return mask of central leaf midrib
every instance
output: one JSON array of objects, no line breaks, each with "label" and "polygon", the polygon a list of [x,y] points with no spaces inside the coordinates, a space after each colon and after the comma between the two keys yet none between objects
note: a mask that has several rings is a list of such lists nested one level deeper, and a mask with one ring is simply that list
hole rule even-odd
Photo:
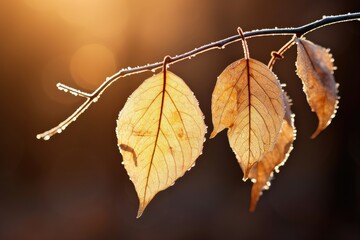
[{"label": "central leaf midrib", "polygon": [[149,169],[146,178],[146,182],[145,187],[143,200],[146,201],[146,197],[148,185],[149,180],[154,158],[157,146],[157,144],[160,133],[162,119],[164,104],[166,89],[166,71],[164,71],[163,78],[163,84],[161,102],[160,109],[159,120],[156,133],[153,151],[151,156]]},{"label": "central leaf midrib", "polygon": [[248,168],[250,160],[251,144],[251,128],[252,130],[251,123],[251,88],[250,65],[250,60],[248,57],[246,60],[247,82],[248,82],[248,115],[249,121],[248,140],[248,161],[244,175],[244,178],[247,179],[248,174],[249,170]]}]

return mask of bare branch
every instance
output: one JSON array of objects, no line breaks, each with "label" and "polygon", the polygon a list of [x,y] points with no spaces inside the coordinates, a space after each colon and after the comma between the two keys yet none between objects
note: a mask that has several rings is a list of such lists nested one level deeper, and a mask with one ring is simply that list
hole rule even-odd
[{"label": "bare branch", "polygon": [[[60,90],[67,91],[77,96],[81,96],[86,98],[86,101],[71,115],[57,126],[43,133],[37,135],[37,138],[47,140],[55,134],[63,131],[68,125],[76,120],[92,103],[97,101],[106,88],[118,79],[129,75],[141,73],[147,71],[155,71],[163,66],[163,61],[134,68],[129,67],[121,70],[105,80],[95,91],[90,94],[81,91],[67,86],[60,83],[56,85]],[[290,35],[300,37],[319,28],[330,25],[350,21],[360,20],[360,12],[355,13],[350,13],[341,15],[329,16],[325,16],[321,19],[297,28],[275,28],[256,30],[245,32],[242,34],[244,39],[256,37],[283,35]],[[213,42],[179,55],[169,58],[167,64],[170,65],[180,61],[186,60],[208,51],[216,49],[223,49],[228,45],[243,39],[239,34],[214,42]],[[281,56],[293,43],[290,42],[283,46],[290,45],[285,49],[280,49],[277,56]],[[276,59],[269,61],[269,65],[272,67]]]},{"label": "bare branch", "polygon": [[55,135],[56,133],[60,133],[65,130],[68,125],[73,122],[90,106],[93,101],[89,100],[91,99],[89,97],[75,112],[57,126],[47,131],[37,135],[36,137],[39,139],[49,140],[51,136]]}]

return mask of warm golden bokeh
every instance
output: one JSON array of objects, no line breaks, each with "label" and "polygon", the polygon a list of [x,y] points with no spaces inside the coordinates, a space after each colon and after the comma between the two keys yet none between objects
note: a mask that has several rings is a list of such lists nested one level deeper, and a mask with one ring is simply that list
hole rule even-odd
[{"label": "warm golden bokeh", "polygon": [[43,67],[42,72],[42,83],[44,92],[46,93],[48,98],[54,101],[62,103],[72,103],[77,100],[73,98],[68,98],[63,96],[63,92],[61,92],[55,87],[57,83],[61,82],[68,79],[71,79],[71,76],[69,72],[69,61],[70,57],[65,55],[59,55],[48,61],[48,63]]},{"label": "warm golden bokeh", "polygon": [[[127,1],[123,0],[117,1],[107,0],[103,1],[99,0],[50,0],[46,1],[40,0],[23,0],[29,7],[40,12],[58,16],[75,29],[74,34],[75,37],[73,43],[61,43],[64,52],[72,54],[71,58],[66,58],[62,57],[62,64],[66,59],[68,67],[66,68],[62,65],[58,65],[56,70],[54,66],[59,63],[58,56],[51,60],[44,70],[45,74],[44,79],[48,83],[52,82],[57,77],[53,75],[54,71],[67,73],[70,72],[73,79],[77,84],[81,88],[92,90],[99,86],[104,80],[106,76],[114,74],[119,67],[115,58],[118,51],[123,51],[120,45],[122,41],[119,37],[123,32],[127,22],[128,11],[127,6]],[[61,81],[67,80],[63,78]],[[55,77],[50,79],[51,76]]]},{"label": "warm golden bokeh", "polygon": [[90,89],[94,89],[98,86],[105,80],[104,76],[109,76],[116,72],[117,66],[114,54],[113,55],[112,51],[103,45],[97,44],[89,44],[83,46],[76,51],[71,58],[70,65],[70,69],[72,77],[81,88]]},{"label": "warm golden bokeh", "polygon": [[53,10],[56,6],[57,2],[61,1],[62,0],[23,0],[27,6],[28,6],[35,10],[44,11],[48,11]]},{"label": "warm golden bokeh", "polygon": [[113,38],[117,36],[119,32],[121,32],[125,25],[126,27],[128,10],[127,7],[127,0],[117,0],[119,1],[109,0],[54,0],[58,2],[56,10],[60,17],[69,23],[78,27],[86,29],[89,33],[102,38]]}]

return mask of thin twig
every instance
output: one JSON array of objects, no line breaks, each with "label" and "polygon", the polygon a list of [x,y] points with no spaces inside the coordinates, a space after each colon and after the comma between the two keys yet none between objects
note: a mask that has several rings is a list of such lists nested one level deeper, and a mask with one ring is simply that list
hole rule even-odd
[{"label": "thin twig", "polygon": [[61,83],[58,83],[56,86],[58,89],[59,90],[66,92],[68,92],[74,95],[75,96],[79,96],[87,98],[90,98],[91,96],[91,95],[80,90],[76,89],[73,88],[68,86]]},{"label": "thin twig", "polygon": [[[129,67],[121,70],[105,80],[95,91],[89,94],[62,84],[57,85],[60,90],[67,91],[75,95],[85,97],[86,101],[71,115],[57,126],[43,133],[37,135],[37,138],[47,140],[52,136],[63,131],[68,125],[77,119],[92,103],[97,101],[103,92],[114,82],[120,78],[123,77],[148,71],[155,71],[163,66],[163,62],[157,62],[155,63],[133,68]],[[256,30],[245,32],[242,34],[245,39],[249,38],[267,36],[284,35],[296,35],[297,37],[301,37],[319,28],[338,23],[357,20],[360,20],[360,12],[355,13],[350,13],[341,15],[329,16],[325,16],[321,19],[297,28],[275,28]],[[228,45],[243,39],[240,35],[235,35],[224,39],[210,43],[194,49],[188,52],[170,58],[167,64],[170,65],[183,60],[191,58],[208,51],[215,49],[223,49]]]},{"label": "thin twig", "polygon": [[275,51],[271,52],[271,58],[267,66],[268,66],[269,69],[272,70],[274,63],[275,65],[276,60],[284,58],[283,54],[292,46],[294,45],[295,41],[295,36],[297,35],[294,35],[293,38],[284,45],[277,51]]}]

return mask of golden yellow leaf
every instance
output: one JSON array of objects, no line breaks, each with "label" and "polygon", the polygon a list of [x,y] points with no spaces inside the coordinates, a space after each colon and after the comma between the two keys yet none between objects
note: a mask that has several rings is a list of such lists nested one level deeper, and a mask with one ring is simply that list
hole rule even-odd
[{"label": "golden yellow leaf", "polygon": [[308,102],[313,112],[316,112],[319,122],[316,131],[312,134],[311,138],[315,138],[319,133],[329,125],[336,112],[338,102],[337,87],[333,73],[334,69],[332,56],[328,50],[305,39],[296,39],[297,47],[297,60],[296,64],[297,70],[297,74],[303,83],[303,89],[306,94]]},{"label": "golden yellow leaf", "polygon": [[263,155],[272,149],[279,133],[283,119],[285,110],[282,89],[276,77],[270,69],[265,65],[257,60],[244,58],[229,65],[219,76],[212,97],[212,117],[214,129],[211,134],[211,138],[221,131],[225,128],[229,128],[228,133],[229,142],[244,173],[244,180],[247,179],[249,171],[255,163],[262,159]]},{"label": "golden yellow leaf", "polygon": [[257,203],[262,193],[263,189],[268,189],[270,185],[270,181],[272,177],[274,169],[278,173],[278,168],[284,164],[292,149],[292,144],[295,139],[296,133],[294,122],[294,117],[291,112],[289,102],[286,96],[285,99],[285,103],[286,109],[284,119],[279,136],[275,145],[273,149],[264,156],[250,171],[249,177],[252,179],[253,183],[251,195],[251,200],[250,211],[254,211]]},{"label": "golden yellow leaf", "polygon": [[119,115],[117,123],[117,131],[118,143],[123,159],[123,163],[128,174],[134,185],[139,198],[140,204],[137,217],[140,217],[147,205],[158,192],[165,189],[170,186],[189,169],[193,166],[195,161],[202,151],[206,128],[203,115],[198,105],[198,102],[192,92],[182,79],[167,70],[166,74],[160,73],[147,79],[135,90],[126,103]]}]

